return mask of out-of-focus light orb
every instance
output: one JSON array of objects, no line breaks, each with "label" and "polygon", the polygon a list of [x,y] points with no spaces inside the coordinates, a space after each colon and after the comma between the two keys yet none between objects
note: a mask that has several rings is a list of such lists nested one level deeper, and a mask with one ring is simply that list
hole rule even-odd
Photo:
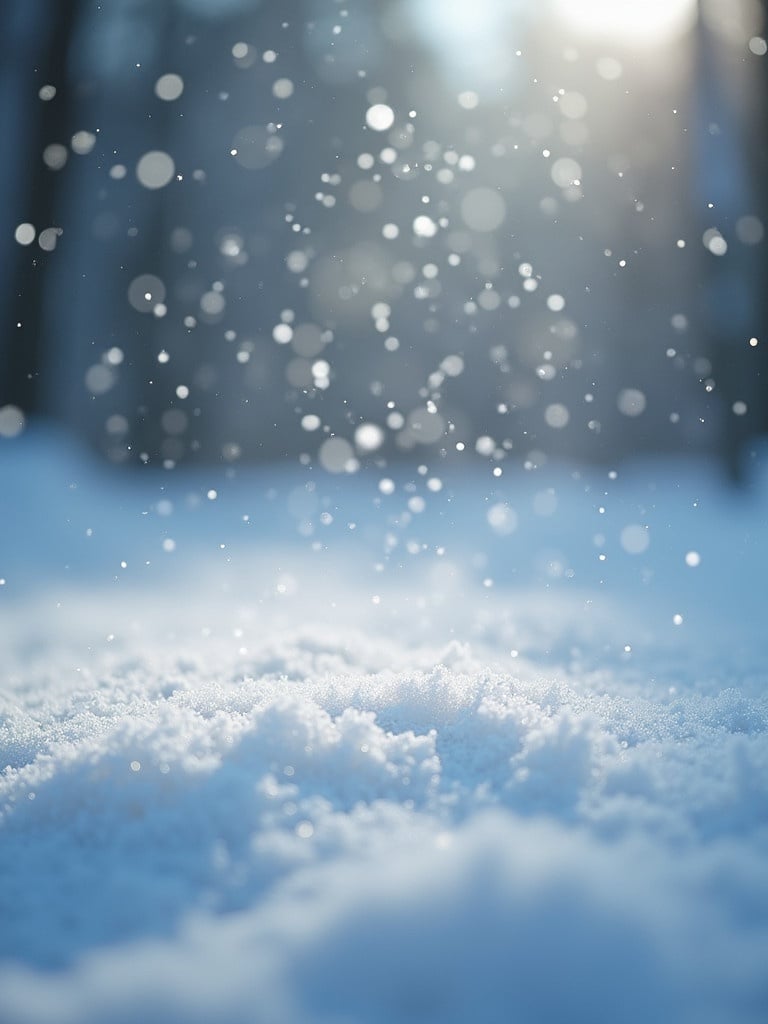
[{"label": "out-of-focus light orb", "polygon": [[295,89],[293,81],[287,78],[279,78],[273,83],[272,90],[273,95],[279,99],[285,99],[290,98],[293,94]]},{"label": "out-of-focus light orb", "polygon": [[172,180],[175,172],[175,164],[170,155],[162,151],[153,150],[146,153],[139,159],[136,168],[136,175],[140,184],[146,188],[152,190],[163,188]]},{"label": "out-of-focus light orb", "polygon": [[385,131],[392,127],[395,117],[394,112],[391,107],[383,103],[377,103],[368,108],[365,119],[368,127],[376,131]]},{"label": "out-of-focus light orb", "polygon": [[332,437],[324,441],[320,447],[318,455],[321,466],[327,471],[332,473],[353,472],[357,467],[353,449],[349,442],[342,438]]},{"label": "out-of-focus light orb", "polygon": [[503,196],[493,189],[481,186],[468,190],[461,202],[461,213],[464,223],[472,230],[485,233],[492,232],[501,226],[506,216],[506,206]]},{"label": "out-of-focus light orb", "polygon": [[177,99],[182,95],[184,88],[184,83],[182,78],[178,74],[172,73],[166,73],[158,78],[155,84],[154,89],[155,95],[160,99],[167,102],[171,102]]},{"label": "out-of-focus light orb", "polygon": [[34,240],[36,236],[36,229],[31,223],[25,222],[18,225],[15,230],[14,236],[17,243],[24,246],[30,245]]},{"label": "out-of-focus light orb", "polygon": [[140,313],[151,313],[158,304],[164,303],[166,296],[166,288],[164,282],[153,274],[141,274],[132,280],[127,292],[130,305]]},{"label": "out-of-focus light orb", "polygon": [[544,415],[546,423],[553,429],[561,429],[567,426],[570,420],[570,414],[566,406],[560,403],[553,403],[546,407]]},{"label": "out-of-focus light orb", "polygon": [[648,529],[645,525],[633,523],[625,526],[621,531],[620,538],[621,546],[627,554],[638,555],[644,553],[648,548],[650,544],[650,538]]},{"label": "out-of-focus light orb", "polygon": [[385,435],[383,430],[377,425],[373,423],[363,423],[356,428],[354,437],[355,443],[360,450],[364,452],[371,452],[377,450],[384,443]]},{"label": "out-of-focus light orb", "polygon": [[438,225],[429,217],[425,215],[419,215],[413,221],[413,232],[417,237],[428,238],[432,238],[437,233]]},{"label": "out-of-focus light orb", "polygon": [[647,403],[646,396],[642,391],[632,388],[621,389],[617,397],[617,405],[620,412],[624,415],[630,417],[638,417],[645,411]]},{"label": "out-of-focus light orb", "polygon": [[500,502],[491,506],[488,510],[486,516],[488,523],[496,534],[504,536],[514,533],[518,526],[518,517],[516,511],[505,502]]},{"label": "out-of-focus light orb", "polygon": [[568,28],[581,34],[615,41],[631,46],[657,45],[664,42],[670,42],[686,33],[693,26],[696,16],[697,0],[645,0],[641,4],[635,0],[553,0],[554,13]]},{"label": "out-of-focus light orb", "polygon": [[0,408],[0,438],[12,438],[17,436],[23,431],[25,424],[25,416],[21,409],[12,405],[6,405]]}]

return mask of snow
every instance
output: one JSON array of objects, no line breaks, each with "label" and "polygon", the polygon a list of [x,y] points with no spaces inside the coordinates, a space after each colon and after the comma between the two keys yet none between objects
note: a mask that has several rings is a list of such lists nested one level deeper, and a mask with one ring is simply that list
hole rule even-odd
[{"label": "snow", "polygon": [[60,436],[35,426],[0,448],[4,495],[0,511],[0,642],[4,651],[0,725],[0,990],[2,1024],[123,1024],[127,1022],[597,1022],[610,1020],[708,1024],[758,1024],[768,1011],[768,704],[764,616],[768,451],[755,449],[749,493],[727,492],[712,465],[679,459],[630,464],[613,473],[556,465],[496,477],[473,464],[443,472],[439,492],[413,469],[389,466],[385,494],[374,471],[332,477],[297,468],[118,473],[97,465]]}]

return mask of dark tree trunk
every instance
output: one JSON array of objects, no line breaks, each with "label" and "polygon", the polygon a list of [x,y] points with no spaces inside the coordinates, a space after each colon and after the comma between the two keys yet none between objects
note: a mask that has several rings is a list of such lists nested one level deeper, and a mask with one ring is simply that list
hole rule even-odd
[{"label": "dark tree trunk", "polygon": [[[13,4],[0,12],[0,26],[7,45],[20,37],[30,45],[19,52],[7,54],[6,73],[16,80],[9,94],[20,100],[26,137],[16,137],[14,156],[21,171],[17,187],[9,197],[13,206],[9,213],[14,225],[30,222],[38,232],[56,226],[58,200],[65,171],[51,170],[43,161],[43,150],[52,143],[68,144],[72,134],[72,93],[67,64],[69,50],[78,20],[80,0],[52,0],[46,3],[31,4],[21,15],[13,12]],[[40,360],[42,348],[43,308],[49,253],[42,250],[36,239],[29,247],[16,244],[12,235],[2,241],[9,252],[6,295],[1,305],[4,323],[0,340],[0,407],[9,404],[17,405],[26,414],[40,411]],[[54,98],[45,102],[37,95],[42,85],[52,85],[57,90]]]}]

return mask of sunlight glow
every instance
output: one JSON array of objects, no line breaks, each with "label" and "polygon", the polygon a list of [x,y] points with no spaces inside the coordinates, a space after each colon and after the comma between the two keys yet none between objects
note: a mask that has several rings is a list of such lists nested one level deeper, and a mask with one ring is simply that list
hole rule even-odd
[{"label": "sunlight glow", "polygon": [[647,46],[670,42],[681,36],[692,27],[696,14],[696,0],[628,0],[554,0],[554,12],[569,28],[582,34],[604,39],[631,46]]},{"label": "sunlight glow", "polygon": [[445,64],[452,69],[456,78],[466,74],[468,83],[486,83],[510,74],[510,55],[515,52],[520,28],[524,21],[524,0],[400,0],[399,8],[405,21],[413,26],[417,34],[427,41]]}]

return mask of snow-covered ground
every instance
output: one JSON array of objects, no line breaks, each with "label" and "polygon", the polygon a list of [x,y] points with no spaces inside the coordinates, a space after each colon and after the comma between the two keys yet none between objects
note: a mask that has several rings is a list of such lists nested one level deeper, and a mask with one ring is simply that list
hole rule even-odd
[{"label": "snow-covered ground", "polygon": [[35,426],[0,449],[0,645],[0,1020],[5,1024],[484,1022],[757,1024],[768,1017],[768,638],[764,623],[768,558],[768,451],[757,449],[750,492],[727,492],[713,465],[675,460],[588,470],[562,466],[492,475],[490,468],[366,471],[344,478],[291,469],[116,472],[92,462],[69,442]]}]

